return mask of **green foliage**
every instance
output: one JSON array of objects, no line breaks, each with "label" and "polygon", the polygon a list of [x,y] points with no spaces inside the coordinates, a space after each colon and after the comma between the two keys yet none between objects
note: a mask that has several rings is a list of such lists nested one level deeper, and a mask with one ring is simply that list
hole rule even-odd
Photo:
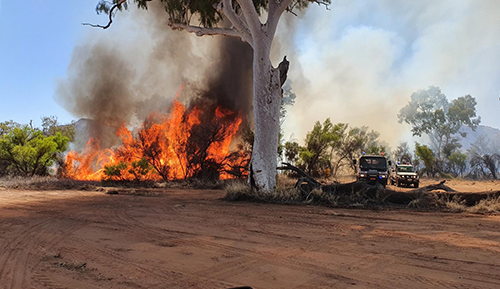
[{"label": "green foliage", "polygon": [[460,151],[454,151],[447,157],[448,161],[448,164],[450,173],[454,175],[455,177],[463,175],[467,167],[467,154],[459,152]]},{"label": "green foliage", "polygon": [[[190,24],[190,22],[193,18],[197,21],[196,25],[204,27],[213,27],[222,22],[223,18],[216,8],[220,1],[221,0],[159,0],[163,5],[169,17],[169,20],[174,23]],[[128,8],[128,1],[114,0],[110,1],[102,0],[97,3],[96,9],[97,13],[104,13],[109,14],[113,6],[121,2],[117,7],[119,10]],[[294,9],[303,9],[307,7],[309,3],[320,3],[326,5],[330,3],[330,0],[321,1],[305,0],[294,0],[289,7],[290,11]],[[268,6],[268,0],[254,0],[253,3],[259,16],[264,11],[266,11]],[[152,0],[133,0],[139,8],[147,9],[148,2]],[[240,9],[236,0],[232,2],[237,13]]]},{"label": "green foliage", "polygon": [[126,170],[128,166],[126,163],[122,162],[119,163],[114,165],[108,165],[104,166],[104,168],[105,180],[110,181],[116,181],[123,180],[125,179],[124,172],[126,172]]},{"label": "green foliage", "polygon": [[447,157],[454,151],[460,147],[457,136],[466,137],[465,133],[459,131],[463,126],[467,126],[475,130],[480,122],[480,117],[476,117],[476,101],[474,97],[467,95],[456,99],[449,103],[446,97],[438,87],[431,86],[428,89],[415,92],[411,95],[411,101],[399,111],[398,117],[400,123],[405,122],[412,126],[412,132],[414,136],[420,136],[425,133],[430,136],[436,146],[437,158],[439,162],[443,162],[442,156]]},{"label": "green foliage", "polygon": [[128,172],[135,176],[135,180],[140,181],[142,181],[146,175],[150,172],[151,168],[150,164],[146,158],[142,158],[142,159],[138,161],[134,161],[131,163],[131,167]]},{"label": "green foliage", "polygon": [[335,124],[337,133],[339,137],[334,145],[333,167],[333,173],[335,176],[341,167],[346,165],[353,171],[355,171],[355,167],[353,160],[358,158],[363,152],[370,154],[379,154],[386,151],[385,146],[381,145],[378,139],[379,133],[373,130],[370,131],[368,127],[364,126],[359,128],[357,127],[349,128],[349,124],[343,123]]},{"label": "green foliage", "polygon": [[[475,98],[470,95],[465,95],[467,96],[459,97],[452,101],[450,105],[447,113],[447,117],[450,124],[450,129],[452,133],[457,131],[463,126],[467,126],[474,129],[479,125],[480,121],[480,117],[476,117],[476,110],[475,106],[477,105]],[[466,137],[465,133],[461,133],[462,137]]]},{"label": "green foliage", "polygon": [[424,173],[429,176],[434,177],[437,172],[436,165],[436,161],[435,156],[433,151],[425,145],[420,145],[417,141],[415,144],[415,152],[417,157],[423,162],[425,167],[421,172],[423,175]]},{"label": "green foliage", "polygon": [[329,118],[324,121],[323,126],[319,121],[315,123],[313,130],[307,133],[304,147],[300,148],[300,159],[305,166],[309,174],[317,175],[321,171],[329,167],[329,163],[330,155],[329,148],[331,148],[339,137],[335,128]]},{"label": "green foliage", "polygon": [[284,146],[285,148],[285,156],[288,162],[292,163],[293,165],[298,159],[300,150],[300,146],[297,142],[293,141],[294,142],[286,142]]},{"label": "green foliage", "polygon": [[367,154],[375,155],[384,154],[386,153],[386,147],[382,145],[371,145],[366,151]]},{"label": "green foliage", "polygon": [[19,127],[20,127],[20,124],[17,123],[12,120],[8,120],[10,121],[5,121],[0,123],[0,136],[6,135],[7,134],[11,132],[14,128]]},{"label": "green foliage", "polygon": [[406,122],[412,126],[412,132],[414,136],[421,136],[423,133],[428,134],[435,130],[437,126],[442,125],[445,121],[444,114],[447,109],[449,104],[445,95],[441,92],[440,88],[431,86],[426,90],[420,90],[411,94],[411,101],[404,107],[400,111],[398,115],[399,123]]},{"label": "green foliage", "polygon": [[65,151],[68,145],[68,138],[63,136],[58,132],[50,136],[45,136],[40,130],[32,128],[31,126],[26,125],[21,127],[15,127],[6,134],[0,137],[0,159],[8,163],[8,170],[18,175],[25,176],[44,175],[48,173],[47,170],[54,162],[58,153]]}]

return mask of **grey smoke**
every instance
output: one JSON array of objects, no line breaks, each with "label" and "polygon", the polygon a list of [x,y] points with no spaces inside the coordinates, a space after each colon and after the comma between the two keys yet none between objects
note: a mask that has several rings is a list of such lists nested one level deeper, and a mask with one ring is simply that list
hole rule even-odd
[{"label": "grey smoke", "polygon": [[116,127],[124,123],[131,127],[138,127],[151,111],[167,112],[177,91],[183,83],[186,84],[180,100],[192,106],[200,102],[206,107],[214,108],[219,105],[234,111],[240,111],[242,115],[251,119],[252,81],[252,52],[249,46],[237,39],[229,39],[222,37],[205,37],[201,38],[185,32],[173,31],[167,26],[167,16],[160,4],[153,1],[147,11],[134,9],[117,14],[117,19],[109,30],[92,29],[84,43],[76,46],[66,76],[58,81],[56,98],[61,105],[75,116],[93,120],[90,135],[100,139],[106,138],[110,130],[102,127]]}]

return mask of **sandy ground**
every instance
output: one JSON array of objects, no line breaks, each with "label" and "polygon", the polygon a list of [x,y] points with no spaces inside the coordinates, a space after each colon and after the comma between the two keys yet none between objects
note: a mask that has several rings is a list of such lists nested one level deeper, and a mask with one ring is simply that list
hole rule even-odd
[{"label": "sandy ground", "polygon": [[256,288],[500,288],[500,216],[407,211],[403,210],[373,210],[340,209],[312,206],[295,206],[247,203],[232,203],[219,200],[225,194],[221,191],[181,190],[143,191],[133,195],[107,195],[102,192],[88,191],[27,191],[0,189],[0,288],[223,288],[246,285]]}]

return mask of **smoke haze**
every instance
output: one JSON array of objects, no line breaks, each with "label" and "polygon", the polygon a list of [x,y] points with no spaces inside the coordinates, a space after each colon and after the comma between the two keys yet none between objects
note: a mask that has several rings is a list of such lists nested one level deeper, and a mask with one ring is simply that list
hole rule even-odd
[{"label": "smoke haze", "polygon": [[[290,61],[288,77],[292,82],[292,88],[297,97],[295,105],[290,108],[284,126],[286,139],[295,138],[301,142],[316,121],[324,121],[329,116],[334,123],[345,122],[355,126],[367,126],[381,133],[380,139],[387,141],[394,148],[399,141],[410,137],[408,126],[397,122],[397,113],[409,100],[412,92],[434,85],[440,87],[450,100],[470,93],[478,101],[477,110],[484,124],[498,128],[500,61],[500,16],[500,0],[447,0],[395,1],[339,0],[332,3],[329,11],[321,6],[312,5],[296,17],[289,14],[282,17],[272,52],[272,60],[276,67],[285,54]],[[249,47],[238,39],[219,37],[197,37],[185,32],[173,31],[166,26],[167,17],[163,9],[152,1],[151,9],[118,13],[112,27],[107,30],[89,29],[89,37],[75,48],[66,78],[58,82],[58,101],[75,116],[89,118],[112,125],[122,121],[136,126],[153,110],[166,110],[179,87],[185,82],[186,88],[182,95],[183,99],[213,99],[227,107],[243,111],[245,115],[251,115],[251,52]]]},{"label": "smoke haze", "polygon": [[[476,108],[484,124],[499,128],[498,113],[500,106],[498,98],[500,90],[500,52],[500,16],[500,1],[457,1],[453,0],[431,1],[378,1],[342,0],[333,2],[329,11],[322,7],[312,6],[300,17],[285,16],[280,25],[279,42],[275,47],[284,54],[292,54],[289,76],[293,81],[293,88],[297,96],[296,103],[290,110],[285,124],[286,138],[293,137],[301,141],[316,121],[323,121],[330,116],[332,122],[346,122],[356,126],[366,125],[381,133],[381,139],[388,141],[394,149],[398,141],[411,137],[408,126],[397,122],[397,113],[409,100],[412,92],[434,85],[440,87],[450,100],[470,93],[479,102]],[[292,20],[294,29],[290,37],[290,24]]]}]

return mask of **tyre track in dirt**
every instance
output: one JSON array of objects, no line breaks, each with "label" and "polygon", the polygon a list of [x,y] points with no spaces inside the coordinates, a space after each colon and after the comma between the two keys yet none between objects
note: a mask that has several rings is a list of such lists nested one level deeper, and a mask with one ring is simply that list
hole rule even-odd
[{"label": "tyre track in dirt", "polygon": [[[263,253],[255,251],[222,244],[218,242],[206,240],[206,238],[211,238],[221,240],[226,240],[242,242],[246,242],[245,240],[228,238],[221,236],[207,236],[202,240],[198,234],[187,232],[172,231],[180,236],[173,237],[165,232],[173,232],[166,229],[152,226],[139,221],[130,216],[127,210],[118,210],[115,216],[130,226],[130,229],[136,232],[139,231],[145,236],[163,237],[172,240],[176,245],[190,246],[207,250],[214,250],[222,252],[228,252],[233,255],[238,255],[237,259],[215,265],[203,270],[197,271],[193,273],[181,273],[186,275],[185,280],[192,278],[206,278],[211,280],[218,281],[249,271],[256,268],[258,264],[267,264],[299,271],[306,271],[310,273],[337,280],[343,283],[353,283],[357,280],[347,276],[335,274],[325,268],[308,263],[292,261],[286,259],[291,253],[279,254],[269,252]],[[289,236],[277,234],[269,234],[272,238],[284,241],[289,241]],[[193,238],[183,238],[179,239],[179,237],[195,237]],[[265,231],[258,234],[266,235]]]},{"label": "tyre track in dirt", "polygon": [[[238,257],[235,259],[214,265],[206,269],[200,270],[193,273],[178,272],[185,277],[176,280],[176,282],[183,282],[193,278],[204,279],[219,281],[255,269],[260,264],[268,264],[283,268],[308,272],[312,276],[317,275],[332,280],[336,280],[339,286],[361,282],[373,288],[379,287],[373,281],[379,281],[396,286],[402,282],[420,284],[424,287],[438,287],[447,286],[451,288],[465,288],[454,282],[447,282],[421,276],[414,277],[404,274],[392,280],[385,280],[375,277],[363,278],[363,273],[369,273],[368,268],[363,268],[355,272],[336,274],[324,267],[306,262],[294,260],[290,260],[288,255],[277,254],[268,252],[264,253],[219,243],[224,240],[250,243],[249,241],[236,238],[229,238],[225,236],[209,235],[201,239],[199,234],[187,231],[171,230],[164,227],[157,227],[138,220],[130,215],[131,209],[123,208],[115,211],[115,216],[132,231],[153,238],[161,237],[178,245],[195,247],[211,251],[227,252]],[[320,213],[312,211],[302,215],[293,213],[285,222],[289,225],[296,226],[305,226],[318,230],[330,230],[334,228],[344,230],[342,226],[323,222],[315,219],[320,215],[332,216],[336,221],[361,220],[363,225],[370,227],[374,224],[398,223],[404,226],[409,223],[419,223],[415,221],[386,217],[370,218],[349,214],[342,214],[338,216],[334,214]],[[276,218],[264,217],[253,217],[258,220],[258,230],[248,228],[248,232],[283,242],[289,242],[294,236],[272,232],[266,229],[267,224],[276,225]],[[209,210],[202,213],[194,211],[195,216],[224,214],[218,210]],[[321,246],[329,243],[325,241],[314,245]],[[378,270],[378,266],[372,266],[374,272]],[[394,254],[389,254],[396,258],[401,257]],[[169,208],[168,213],[172,214],[173,210]],[[196,218],[191,213],[190,218]],[[435,268],[439,271],[444,268]],[[178,216],[182,219],[186,216]],[[360,259],[359,264],[363,263]]]},{"label": "tyre track in dirt", "polygon": [[[260,253],[255,251],[242,249],[234,246],[223,245],[218,242],[193,238],[180,240],[164,235],[166,229],[161,229],[139,221],[135,219],[125,210],[120,216],[122,220],[152,236],[163,236],[175,241],[176,244],[232,253],[233,254],[243,256],[234,260],[213,266],[207,269],[195,272],[195,275],[217,280],[224,279],[250,270],[258,263],[265,264],[265,263],[300,271],[306,271],[311,274],[316,274],[325,277],[337,280],[341,283],[352,284],[361,281],[367,284],[371,284],[371,280],[364,278],[358,278],[364,274],[334,274],[329,270],[324,267],[305,262],[300,262],[296,260],[288,260],[287,257],[272,253]],[[260,235],[283,241],[289,241],[294,238],[301,239],[298,237],[266,231],[263,226],[267,224],[274,224],[271,218],[262,217],[259,221],[259,230],[250,229],[249,232]],[[331,224],[326,224],[319,221],[314,221],[314,216],[319,214],[315,212],[311,212],[306,217],[307,221],[307,226],[326,230],[332,228]],[[367,220],[365,216],[366,223],[379,222],[387,222],[408,223],[411,221],[391,218],[376,218]],[[205,237],[221,240],[226,240],[242,242],[248,242],[248,240],[229,238],[222,236],[213,235]],[[290,219],[286,222],[304,226],[304,216],[296,216],[296,218]],[[347,215],[340,218],[351,219],[359,219],[359,216]],[[182,232],[185,236],[197,237],[197,234],[193,234],[188,232]],[[328,242],[324,242],[319,244],[314,244],[320,246]],[[257,260],[259,261],[249,261],[245,259]],[[358,263],[362,264],[361,259]]]},{"label": "tyre track in dirt", "polygon": [[[249,285],[255,288],[345,288],[350,287],[373,288],[500,288],[500,263],[496,261],[500,254],[486,246],[498,231],[500,220],[486,216],[455,215],[431,212],[383,211],[332,209],[317,207],[224,202],[200,192],[180,198],[165,195],[158,198],[135,196],[101,196],[88,202],[76,202],[68,200],[42,208],[29,207],[34,212],[12,220],[6,228],[0,247],[0,289],[35,288],[222,288],[240,285]],[[88,269],[80,271],[53,265],[56,261],[70,264],[75,260],[87,262]],[[477,241],[477,247],[470,248],[455,245],[461,235]],[[64,262],[51,258],[40,260],[40,254],[62,252]],[[405,234],[379,234],[399,230]],[[76,233],[83,225],[87,228]],[[39,217],[49,211],[51,215]]]},{"label": "tyre track in dirt", "polygon": [[[55,217],[49,217],[34,224],[14,235],[0,251],[5,253],[0,256],[0,289],[28,288],[30,281],[31,274],[36,270],[40,262],[38,254],[43,251],[48,252],[55,246],[66,238],[75,231],[85,225],[63,220]],[[68,224],[60,224],[66,222]]]}]

